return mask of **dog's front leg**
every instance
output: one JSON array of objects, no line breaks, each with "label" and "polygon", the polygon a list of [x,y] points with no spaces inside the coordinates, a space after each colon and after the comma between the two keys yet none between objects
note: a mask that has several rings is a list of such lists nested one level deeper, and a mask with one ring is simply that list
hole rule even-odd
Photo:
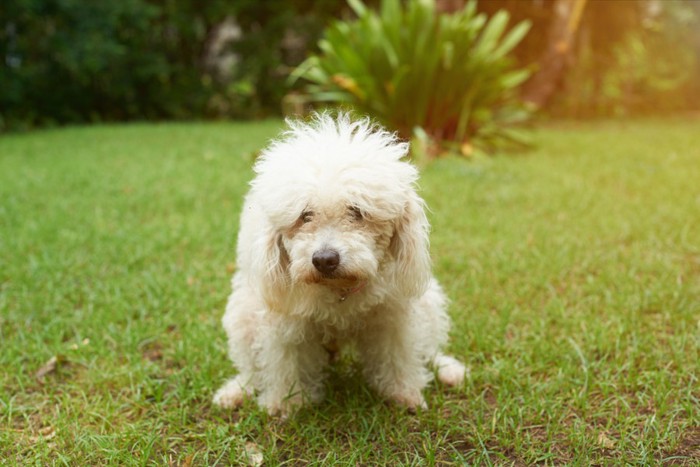
[{"label": "dog's front leg", "polygon": [[427,407],[422,394],[422,390],[431,379],[431,374],[427,369],[424,359],[414,344],[415,340],[414,331],[407,313],[382,310],[374,315],[380,317],[364,330],[358,339],[358,346],[364,367],[364,372],[368,381],[378,392],[391,401],[406,407],[411,411]]},{"label": "dog's front leg", "polygon": [[260,343],[262,351],[257,356],[258,375],[260,383],[259,404],[273,415],[286,415],[307,402],[316,402],[323,397],[323,371],[328,362],[328,354],[309,332],[296,331],[290,332],[294,325],[290,323],[278,323],[273,332],[267,333]]}]

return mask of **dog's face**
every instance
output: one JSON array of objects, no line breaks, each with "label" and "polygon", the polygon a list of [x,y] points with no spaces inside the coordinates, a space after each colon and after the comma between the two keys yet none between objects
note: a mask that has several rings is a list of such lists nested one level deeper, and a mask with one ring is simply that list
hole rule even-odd
[{"label": "dog's face", "polygon": [[396,141],[394,136],[363,121],[358,122],[321,116],[313,125],[297,125],[281,140],[266,150],[256,165],[257,176],[252,183],[251,197],[254,205],[264,213],[269,225],[258,244],[262,250],[254,253],[266,282],[269,295],[280,295],[282,289],[298,284],[327,287],[342,293],[362,287],[380,276],[400,293],[411,295],[424,289],[430,276],[430,268],[427,244],[427,225],[422,202],[413,188],[418,173],[413,166],[401,160],[407,151],[407,144]]},{"label": "dog's face", "polygon": [[370,211],[359,206],[357,201],[343,197],[339,199],[313,199],[305,206],[292,226],[282,230],[282,245],[288,257],[288,272],[292,281],[310,284],[318,284],[340,290],[345,290],[360,287],[376,277],[385,260],[390,260],[391,253],[389,248],[394,230],[391,220],[379,220],[372,217]]}]

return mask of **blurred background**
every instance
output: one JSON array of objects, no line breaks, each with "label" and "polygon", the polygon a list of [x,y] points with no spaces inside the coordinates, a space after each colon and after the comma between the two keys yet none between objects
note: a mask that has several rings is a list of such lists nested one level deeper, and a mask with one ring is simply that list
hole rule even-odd
[{"label": "blurred background", "polygon": [[[189,0],[4,0],[0,6],[0,130],[9,131],[56,125],[112,121],[191,119],[254,119],[301,112],[317,101],[351,102],[353,98],[379,100],[361,87],[363,81],[336,63],[336,72],[308,58],[343,53],[319,43],[331,25],[342,33],[344,25],[357,23],[363,7],[358,1],[314,0],[210,0],[202,3]],[[488,28],[479,28],[479,18],[494,18],[500,10],[507,13],[507,28],[495,32],[508,56],[507,68],[517,101],[543,117],[590,118],[697,112],[700,107],[700,0],[481,0],[473,4],[464,0],[402,1],[402,7],[421,4],[419,29],[446,28],[425,18],[426,10],[445,15],[474,8],[465,21],[475,27],[472,43],[447,40],[431,51],[444,69],[452,66],[450,60],[463,48],[467,54]],[[397,66],[388,71],[390,78],[413,73],[416,63],[407,68],[393,62],[406,58],[383,41],[387,62]],[[399,2],[366,0],[366,7],[381,12],[371,21],[389,22]],[[386,81],[382,92],[391,97],[397,83]],[[521,23],[523,27],[508,45],[507,33]],[[464,144],[470,131],[463,128],[457,139]],[[372,37],[357,37],[359,48]],[[453,122],[456,129],[464,117],[463,113]],[[358,58],[366,64],[376,51],[368,51],[370,58]],[[376,77],[374,68],[361,72]],[[518,76],[512,70],[525,70]]]}]

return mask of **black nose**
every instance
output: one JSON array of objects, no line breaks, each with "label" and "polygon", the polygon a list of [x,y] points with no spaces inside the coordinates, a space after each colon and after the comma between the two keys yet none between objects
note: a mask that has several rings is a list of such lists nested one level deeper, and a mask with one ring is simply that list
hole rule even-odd
[{"label": "black nose", "polygon": [[315,252],[312,257],[312,262],[315,268],[320,272],[324,274],[331,274],[338,266],[340,261],[340,257],[337,251],[330,249],[324,249]]}]

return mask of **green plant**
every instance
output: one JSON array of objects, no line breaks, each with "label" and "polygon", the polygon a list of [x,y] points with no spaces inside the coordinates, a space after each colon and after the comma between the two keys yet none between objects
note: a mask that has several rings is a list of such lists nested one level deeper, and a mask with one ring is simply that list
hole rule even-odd
[{"label": "green plant", "polygon": [[[333,0],[271,0],[263,2],[255,0],[210,0],[203,6],[189,0],[127,0],[115,2],[86,2],[78,0],[22,0],[2,3],[0,7],[0,109],[0,131],[69,123],[122,120],[163,119],[188,119],[206,117],[255,117],[279,113],[279,103],[286,90],[285,82],[289,69],[303,60],[306,45],[316,41],[328,17],[339,14],[339,5]],[[240,37],[221,41],[216,35],[227,22],[240,29]],[[212,63],[225,65],[222,57],[233,58],[233,65],[219,77]],[[222,42],[217,53],[212,53],[216,41]],[[293,38],[285,44],[286,34]]]},{"label": "green plant", "polygon": [[471,1],[461,10],[451,15],[438,13],[434,0],[409,0],[404,8],[398,0],[382,0],[378,12],[368,8],[359,0],[347,0],[358,17],[352,21],[337,21],[328,27],[319,45],[322,53],[310,57],[293,73],[292,79],[304,78],[309,81],[306,89],[312,101],[346,103],[377,118],[406,138],[424,133],[437,146],[457,147],[466,155],[475,148],[492,149],[506,143],[522,143],[523,137],[512,126],[523,121],[529,116],[529,112],[517,99],[515,90],[529,75],[529,69],[515,69],[508,54],[522,39],[529,29],[529,22],[521,22],[506,33],[509,14],[501,10],[490,18],[476,12],[476,3]]}]

